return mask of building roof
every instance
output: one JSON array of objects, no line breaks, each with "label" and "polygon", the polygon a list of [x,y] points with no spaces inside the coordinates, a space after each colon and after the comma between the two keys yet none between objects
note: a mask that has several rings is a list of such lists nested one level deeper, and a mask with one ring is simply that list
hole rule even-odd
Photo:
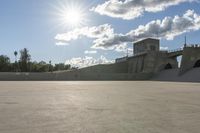
[{"label": "building roof", "polygon": [[159,41],[159,39],[153,38],[144,38],[146,39],[142,39],[134,42],[134,44],[139,43],[144,41],[151,40]]}]

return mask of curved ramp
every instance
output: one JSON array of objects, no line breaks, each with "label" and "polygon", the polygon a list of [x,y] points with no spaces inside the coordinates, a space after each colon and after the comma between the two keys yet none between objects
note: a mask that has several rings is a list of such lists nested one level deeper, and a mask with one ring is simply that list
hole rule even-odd
[{"label": "curved ramp", "polygon": [[200,68],[194,68],[184,74],[180,76],[179,75],[179,69],[171,69],[162,71],[154,76],[153,76],[152,80],[159,81],[173,81],[188,82],[200,82]]}]

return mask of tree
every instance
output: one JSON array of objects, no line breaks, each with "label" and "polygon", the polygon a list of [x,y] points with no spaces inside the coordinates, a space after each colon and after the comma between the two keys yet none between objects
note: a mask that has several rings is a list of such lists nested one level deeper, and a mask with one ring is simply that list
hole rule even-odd
[{"label": "tree", "polygon": [[15,62],[17,62],[17,58],[18,52],[16,51],[14,51],[15,58]]},{"label": "tree", "polygon": [[49,62],[49,70],[47,71],[52,72],[53,71],[53,67],[51,59]]},{"label": "tree", "polygon": [[3,72],[9,72],[10,70],[10,61],[9,57],[5,56],[6,55],[1,55],[0,58],[0,71]]},{"label": "tree", "polygon": [[15,60],[14,67],[14,68],[16,72],[18,68],[17,58],[18,52],[16,51],[14,51]]},{"label": "tree", "polygon": [[28,72],[29,70],[30,62],[31,58],[31,54],[30,56],[29,52],[27,48],[23,48],[25,49],[20,50],[20,61],[19,61],[20,63],[20,67],[22,72]]},{"label": "tree", "polygon": [[58,63],[60,64],[55,64],[54,71],[67,70],[71,69],[71,65],[66,65],[63,63]]},{"label": "tree", "polygon": [[38,63],[39,70],[38,68],[39,72],[48,72],[49,66],[46,62],[42,61]]}]

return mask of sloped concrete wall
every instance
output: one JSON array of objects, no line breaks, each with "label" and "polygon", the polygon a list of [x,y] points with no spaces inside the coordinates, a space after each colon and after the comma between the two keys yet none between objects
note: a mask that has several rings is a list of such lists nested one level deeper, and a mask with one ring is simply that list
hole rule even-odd
[{"label": "sloped concrete wall", "polygon": [[181,75],[179,75],[179,69],[173,69],[161,71],[162,72],[158,73],[154,76],[153,76],[151,80],[158,81],[171,81],[186,82],[200,82],[200,68],[191,68],[193,69],[189,70],[183,74]]},{"label": "sloped concrete wall", "polygon": [[125,60],[125,62],[123,62],[111,64],[97,65],[85,68],[80,69],[81,72],[90,73],[128,73],[128,64]]},{"label": "sloped concrete wall", "polygon": [[144,72],[152,72],[153,74],[156,64],[157,56],[157,52],[149,52],[146,57],[144,61],[145,62],[144,67]]},{"label": "sloped concrete wall", "polygon": [[128,73],[141,73],[146,72],[144,73],[149,73],[153,72],[155,65],[156,60],[155,57],[156,59],[156,54],[152,53],[154,52],[150,53],[149,51],[149,53],[137,56],[136,56],[129,58],[128,63]]},{"label": "sloped concrete wall", "polygon": [[200,47],[185,47],[183,51],[183,54],[181,64],[180,73],[178,74],[182,75],[183,74],[194,67],[195,63],[199,60],[200,60]]},{"label": "sloped concrete wall", "polygon": [[144,68],[146,55],[143,55],[139,56],[133,57],[128,60],[128,73],[139,73],[144,72]]},{"label": "sloped concrete wall", "polygon": [[178,63],[176,58],[169,58],[167,54],[168,53],[156,52],[149,52],[146,54],[142,55],[133,57],[128,60],[128,73],[139,73],[143,72],[148,73],[156,73],[161,71],[164,70],[165,66],[169,63],[172,67],[173,68],[178,68]]}]

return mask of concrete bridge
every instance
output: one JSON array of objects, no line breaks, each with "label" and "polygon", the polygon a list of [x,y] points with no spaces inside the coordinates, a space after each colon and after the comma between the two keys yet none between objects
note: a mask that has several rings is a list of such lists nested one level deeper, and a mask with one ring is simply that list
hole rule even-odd
[{"label": "concrete bridge", "polygon": [[188,71],[189,70],[193,69],[191,68],[199,67],[200,65],[200,45],[190,45],[186,46],[186,47],[174,50],[168,51],[168,57],[171,58],[175,58],[182,55],[183,56],[181,62],[180,70],[179,74],[181,75]]},{"label": "concrete bridge", "polygon": [[192,46],[188,46],[184,48],[183,52],[182,56],[183,55],[181,63],[180,72],[180,74],[183,74],[189,70],[191,70],[191,69],[196,67],[200,67],[200,46],[198,45],[190,45]]},{"label": "concrete bridge", "polygon": [[183,55],[183,49],[181,47],[180,49],[172,50],[168,52],[168,56],[169,58],[174,57],[180,56]]}]

